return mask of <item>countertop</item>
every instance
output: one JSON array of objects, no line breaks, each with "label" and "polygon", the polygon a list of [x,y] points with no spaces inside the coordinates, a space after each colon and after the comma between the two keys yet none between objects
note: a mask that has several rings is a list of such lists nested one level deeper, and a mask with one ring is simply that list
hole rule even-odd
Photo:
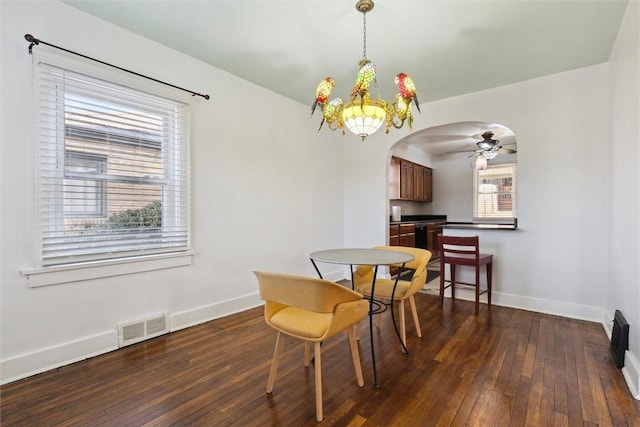
[{"label": "countertop", "polygon": [[390,221],[390,225],[410,223],[445,221],[446,222],[440,226],[444,228],[457,229],[472,229],[495,230],[517,230],[517,218],[500,222],[491,221],[485,222],[448,222],[446,216],[447,215],[408,215],[401,217],[401,221]]},{"label": "countertop", "polygon": [[447,215],[402,215],[400,221],[392,221],[390,217],[390,225],[406,223],[428,222],[443,221],[447,220]]},{"label": "countertop", "polygon": [[448,222],[442,226],[443,228],[458,229],[472,229],[495,230],[517,230],[517,217],[508,222],[501,223],[495,222],[488,222],[484,223],[474,222]]}]

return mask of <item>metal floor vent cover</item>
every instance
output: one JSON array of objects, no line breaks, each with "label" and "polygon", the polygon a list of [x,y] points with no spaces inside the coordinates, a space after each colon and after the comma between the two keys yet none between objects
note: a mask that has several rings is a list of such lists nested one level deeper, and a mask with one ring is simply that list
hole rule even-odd
[{"label": "metal floor vent cover", "polygon": [[622,313],[618,309],[615,312],[611,337],[610,350],[614,358],[616,367],[620,369],[624,366],[624,362],[625,352],[628,348],[629,330],[629,325]]},{"label": "metal floor vent cover", "polygon": [[141,341],[156,337],[169,332],[167,322],[167,318],[165,314],[160,314],[130,322],[118,324],[118,331],[119,347],[130,345]]}]

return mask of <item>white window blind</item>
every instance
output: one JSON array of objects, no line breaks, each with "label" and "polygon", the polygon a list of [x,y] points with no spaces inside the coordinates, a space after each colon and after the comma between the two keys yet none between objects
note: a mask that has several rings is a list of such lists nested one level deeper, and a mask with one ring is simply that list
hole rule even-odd
[{"label": "white window blind", "polygon": [[493,219],[516,218],[516,164],[500,164],[489,166],[484,170],[474,170],[474,210],[473,215],[474,219]]},{"label": "white window blind", "polygon": [[185,104],[40,62],[38,69],[40,117],[38,165],[39,211],[36,216],[40,226],[42,267],[124,258],[161,253],[185,251],[189,249],[189,176],[188,109]]}]

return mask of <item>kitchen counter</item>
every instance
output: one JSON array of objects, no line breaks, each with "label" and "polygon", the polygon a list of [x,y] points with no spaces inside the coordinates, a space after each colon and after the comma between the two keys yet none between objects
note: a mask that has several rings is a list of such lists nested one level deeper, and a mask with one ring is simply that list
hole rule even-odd
[{"label": "kitchen counter", "polygon": [[390,225],[396,224],[409,223],[427,222],[446,221],[448,217],[445,215],[401,215],[401,221],[392,221],[390,217]]},{"label": "kitchen counter", "polygon": [[514,219],[513,222],[507,223],[498,223],[494,222],[484,223],[462,222],[448,222],[442,225],[443,228],[458,229],[466,229],[499,230],[517,230],[517,219]]}]

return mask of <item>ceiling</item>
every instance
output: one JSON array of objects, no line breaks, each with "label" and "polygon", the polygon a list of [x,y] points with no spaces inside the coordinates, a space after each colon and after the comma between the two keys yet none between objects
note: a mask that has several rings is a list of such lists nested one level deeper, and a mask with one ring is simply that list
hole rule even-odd
[{"label": "ceiling", "polygon": [[[366,56],[377,65],[377,79],[380,95],[391,100],[398,91],[393,79],[398,72],[404,72],[413,77],[421,103],[504,85],[608,61],[628,0],[375,0],[375,8],[366,15]],[[363,53],[363,15],[355,9],[356,0],[61,0],[67,4],[189,55],[285,96],[311,106],[318,81],[330,75],[337,81],[332,96],[348,97]],[[215,83],[213,81],[211,94],[215,101]],[[446,138],[452,135],[444,134],[435,138]],[[451,150],[453,139],[446,147]]]}]

